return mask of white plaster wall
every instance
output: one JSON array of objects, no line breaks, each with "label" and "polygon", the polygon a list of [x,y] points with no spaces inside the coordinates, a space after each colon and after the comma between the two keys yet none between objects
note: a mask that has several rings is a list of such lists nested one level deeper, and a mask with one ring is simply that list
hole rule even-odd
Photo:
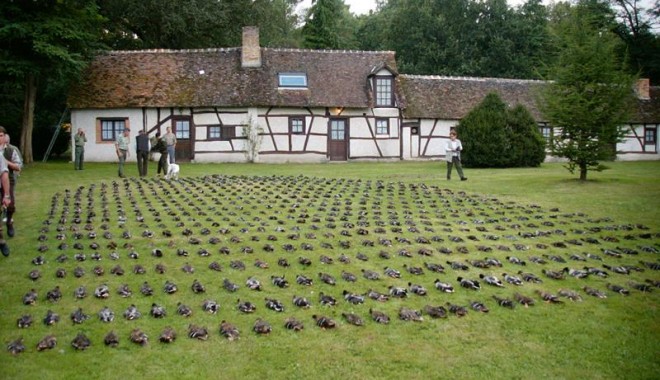
[{"label": "white plaster wall", "polygon": [[[142,127],[142,111],[138,109],[129,109],[111,110],[72,110],[71,115],[72,131],[77,131],[80,127],[84,130],[88,141],[85,146],[85,162],[118,162],[115,146],[114,142],[101,142],[101,135],[97,136],[96,127],[96,120],[99,118],[128,118],[128,124],[131,130],[130,137],[131,144],[129,148],[129,156],[127,161],[136,161],[135,152],[135,138]],[[74,154],[76,154],[72,148],[72,161],[75,159]],[[70,141],[73,146],[73,134]]]}]

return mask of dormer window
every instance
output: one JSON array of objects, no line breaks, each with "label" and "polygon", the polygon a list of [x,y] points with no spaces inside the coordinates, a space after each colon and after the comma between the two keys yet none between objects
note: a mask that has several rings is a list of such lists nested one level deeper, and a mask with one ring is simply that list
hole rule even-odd
[{"label": "dormer window", "polygon": [[279,87],[290,88],[307,88],[307,77],[306,73],[292,73],[278,73],[278,83]]},{"label": "dormer window", "polygon": [[376,107],[391,107],[394,105],[393,98],[393,78],[388,76],[387,77],[381,76],[376,76],[374,79],[375,86],[374,87],[375,91]]}]

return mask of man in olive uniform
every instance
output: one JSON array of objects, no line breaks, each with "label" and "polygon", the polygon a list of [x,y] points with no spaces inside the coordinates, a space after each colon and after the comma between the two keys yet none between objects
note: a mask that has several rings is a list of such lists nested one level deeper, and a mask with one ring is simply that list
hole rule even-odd
[{"label": "man in olive uniform", "polygon": [[[9,169],[6,161],[3,155],[0,155],[0,182],[2,198],[2,207],[4,208],[8,207],[11,203],[10,187],[9,180]],[[7,257],[10,253],[9,247],[6,241],[3,236],[2,231],[2,224],[0,224],[0,252],[3,256]]]},{"label": "man in olive uniform", "polygon": [[139,130],[138,136],[136,136],[136,154],[139,176],[142,177],[146,176],[149,162],[150,141],[147,135],[143,130]]},{"label": "man in olive uniform", "polygon": [[75,134],[74,139],[75,158],[74,165],[75,170],[83,170],[84,151],[84,147],[87,140],[83,129],[79,128],[77,133]]},{"label": "man in olive uniform", "polygon": [[118,136],[115,144],[117,156],[118,156],[119,162],[118,174],[120,178],[124,178],[124,164],[129,154],[129,147],[130,141],[129,137],[130,133],[130,128],[125,128],[122,134]]},{"label": "man in olive uniform", "polygon": [[0,126],[0,153],[5,159],[8,167],[9,189],[11,199],[11,203],[6,207],[6,215],[7,235],[12,238],[15,234],[13,216],[16,210],[15,204],[16,204],[15,190],[17,183],[17,178],[23,167],[23,162],[21,152],[17,147],[10,144],[10,137],[4,128]]}]

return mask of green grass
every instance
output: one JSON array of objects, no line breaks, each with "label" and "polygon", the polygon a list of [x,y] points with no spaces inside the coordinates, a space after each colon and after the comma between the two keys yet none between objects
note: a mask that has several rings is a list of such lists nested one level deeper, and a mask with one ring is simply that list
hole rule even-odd
[{"label": "green grass", "polygon": [[[19,178],[17,236],[10,240],[12,255],[0,261],[0,340],[4,345],[22,335],[28,349],[16,357],[0,351],[0,378],[159,378],[348,378],[539,378],[651,379],[660,377],[659,289],[652,293],[634,291],[627,297],[608,292],[607,300],[584,296],[584,302],[545,305],[533,293],[538,289],[555,293],[561,288],[580,289],[585,284],[605,291],[607,282],[627,286],[628,281],[660,280],[657,270],[626,275],[611,274],[609,278],[550,280],[540,270],[603,265],[599,261],[531,264],[528,257],[589,252],[600,254],[608,265],[641,265],[638,261],[659,262],[657,254],[626,255],[620,259],[604,256],[599,248],[660,246],[660,162],[611,163],[611,170],[590,174],[590,181],[583,184],[558,164],[544,164],[541,168],[493,170],[466,169],[467,182],[445,181],[443,162],[399,162],[310,165],[182,164],[183,181],[171,184],[155,181],[155,163],[148,181],[118,181],[115,165],[88,163],[84,171],[76,172],[69,163],[32,164]],[[72,196],[81,185],[84,213],[90,188],[97,217],[92,224],[101,236],[101,184],[107,185],[109,227],[121,258],[116,263],[108,259],[107,239],[98,238],[103,261],[74,262],[74,248],[66,250],[68,262],[56,263],[58,240],[54,239],[67,188]],[[487,315],[470,311],[465,318],[429,319],[416,323],[397,320],[400,306],[421,310],[426,304],[467,303],[479,299],[492,309]],[[455,277],[478,278],[480,273],[514,273],[521,269],[537,274],[545,283],[500,289],[484,285],[478,293],[459,288]],[[371,287],[385,293],[388,285],[405,286],[409,281],[426,285],[430,295],[350,306],[340,298],[344,289],[362,293]],[[402,265],[423,266],[423,262],[463,261],[495,256],[505,267],[458,272],[446,267],[444,274],[410,275]],[[34,283],[27,278],[39,245],[38,239],[56,193],[60,195],[49,230],[42,278]],[[477,246],[513,245],[505,235],[560,229],[567,234],[516,240],[533,248],[524,252],[479,252]],[[491,295],[511,297],[515,291],[536,298],[536,306],[505,309],[496,305]],[[85,284],[89,292],[103,282],[112,288],[109,300],[73,299],[73,288]],[[534,245],[590,236],[602,244],[539,249]],[[357,236],[356,227],[343,227],[342,215],[355,224],[361,206],[367,211],[369,236]],[[229,343],[217,333],[222,318],[238,325],[242,339]],[[437,235],[445,240],[427,245],[434,250],[433,258],[420,257],[415,237]],[[402,232],[393,232],[388,222],[385,234],[374,233],[377,200],[383,221],[400,220]],[[208,327],[210,338],[205,342],[189,339],[185,333],[189,322]],[[330,315],[339,324],[337,329],[324,331],[313,325],[312,314]],[[130,330],[138,326],[150,335],[150,343],[143,348],[127,341]],[[36,343],[49,332],[58,336],[58,346],[52,351],[36,352]],[[250,329],[259,315],[274,326],[270,336],[256,336]],[[81,331],[92,340],[92,348],[76,353],[69,342]],[[171,346],[159,343],[157,337],[165,326],[173,326],[180,336]],[[292,315],[305,322],[305,329],[297,334],[283,329],[283,319]],[[204,244],[191,246],[169,211],[174,213]],[[288,308],[282,315],[264,308],[263,297],[277,297]],[[379,326],[368,317],[369,308],[387,311],[393,322]],[[126,212],[132,239],[122,239],[117,200]],[[218,300],[222,307],[217,316],[203,313],[200,305],[205,298]],[[108,325],[100,322],[95,314],[106,304],[114,310],[117,319]],[[93,318],[80,325],[72,325],[68,315],[79,306]],[[243,316],[235,308],[237,298],[257,304],[257,313]],[[455,284],[455,294],[442,294],[432,287],[435,277]],[[120,314],[133,302],[144,315],[138,321],[126,321]],[[61,314],[60,324],[48,328],[40,321],[49,308]],[[351,310],[365,319],[364,327],[349,326],[340,315]],[[56,285],[61,285],[65,297],[56,304],[45,301],[45,293]],[[101,341],[110,329],[119,333],[121,341],[118,348],[106,348]],[[325,308],[317,304],[320,290],[338,298],[338,306]],[[152,301],[165,306],[169,314],[162,320],[147,315]],[[22,305],[21,298],[33,286],[39,291],[39,301],[32,307]],[[306,295],[314,305],[303,311],[290,304],[293,295]],[[276,289],[269,280],[272,275],[284,275],[292,283],[288,289]],[[177,300],[194,308],[190,321],[175,314]],[[258,293],[244,288],[249,275],[261,279],[265,289]],[[36,319],[32,327],[20,331],[15,320],[27,312]],[[378,245],[378,238],[407,237],[413,244]],[[388,279],[381,275],[384,265],[401,270],[402,280]],[[327,272],[338,278],[335,288],[319,282],[317,272]],[[161,289],[166,279],[178,283],[180,292],[166,296]],[[436,251],[442,245],[456,250],[462,244],[471,253],[444,255]],[[125,300],[116,294],[117,286],[127,282],[135,294]],[[373,282],[360,277],[361,268],[380,272],[382,280]],[[207,294],[193,294],[189,287],[195,277],[207,286]],[[146,280],[156,289],[154,297],[143,297],[137,289]],[[268,234],[278,236],[273,254],[262,252]],[[237,293],[229,293],[221,287],[225,277],[242,286]],[[76,243],[69,229],[74,208],[71,202],[65,231],[69,247]],[[298,272],[315,279],[309,288],[294,283]],[[529,261],[524,268],[503,261],[511,254]],[[200,178],[213,175],[227,176],[225,182],[208,185]],[[347,283],[339,277],[342,269],[358,275],[357,283]],[[451,243],[447,237],[476,235],[480,240]],[[128,272],[120,278],[107,272],[118,263]],[[168,241],[189,251],[188,258],[178,257]],[[246,271],[229,269],[229,260],[243,260]],[[130,271],[137,262],[147,267],[147,274],[139,276]],[[206,268],[213,259],[221,263],[224,271],[215,273]],[[153,247],[163,248],[166,257],[157,260],[149,254]],[[257,257],[271,264],[267,271],[251,265]],[[298,256],[310,257],[314,263],[306,269],[297,263]],[[124,243],[132,244],[140,259],[129,259]],[[323,253],[336,260],[332,265],[322,265],[317,259]],[[76,265],[84,268],[87,274],[78,280],[71,274]],[[157,261],[169,268],[164,276],[152,271]],[[144,214],[146,227],[135,221],[135,206]],[[53,274],[58,267],[66,268],[69,276],[60,280]],[[140,237],[145,227],[157,233],[153,240]],[[171,239],[162,237],[160,223],[175,233]],[[90,271],[99,264],[107,271],[99,278]],[[413,258],[396,256],[401,247],[411,250]],[[292,266],[282,269],[275,262],[285,256]],[[197,270],[189,275],[179,269],[186,262]],[[351,258],[350,265],[336,262],[342,252]],[[299,249],[304,240],[314,244],[313,252]],[[211,258],[196,255],[200,246],[212,252]],[[288,254],[280,247],[291,242],[298,249]],[[218,254],[218,247],[225,245],[232,251],[228,256]],[[286,239],[299,226],[301,240]],[[574,232],[593,227],[604,229],[582,235]],[[376,256],[384,249],[393,257],[387,261]],[[327,227],[329,215],[334,212],[336,228]],[[407,232],[411,219],[422,232]],[[360,245],[365,238],[377,242],[373,248]],[[503,237],[497,241],[484,240],[484,233]],[[212,235],[222,240],[217,246],[206,242]],[[369,261],[356,260],[357,252],[367,253]],[[239,252],[246,245],[255,249],[251,255]],[[424,183],[431,193],[409,186]],[[604,242],[603,237],[619,237],[619,243]],[[229,235],[218,234],[219,227],[230,227]],[[351,248],[340,249],[339,241],[350,241]],[[305,240],[305,233],[315,232],[317,239]],[[211,228],[211,235],[201,235],[201,227]],[[322,241],[333,245],[333,250],[320,248]],[[641,233],[653,233],[653,239],[641,239]],[[379,195],[376,181],[386,184]],[[158,223],[149,207],[161,214]],[[304,213],[310,214],[305,223],[298,223]],[[243,239],[237,244],[228,240],[233,236]],[[434,231],[424,231],[426,219]],[[274,232],[279,224],[287,232]],[[325,211],[317,210],[325,199]],[[111,192],[117,182],[117,197]],[[86,247],[92,240],[80,239]],[[263,221],[265,231],[256,230]],[[308,178],[328,178],[317,182]],[[346,229],[352,236],[340,235]]]}]

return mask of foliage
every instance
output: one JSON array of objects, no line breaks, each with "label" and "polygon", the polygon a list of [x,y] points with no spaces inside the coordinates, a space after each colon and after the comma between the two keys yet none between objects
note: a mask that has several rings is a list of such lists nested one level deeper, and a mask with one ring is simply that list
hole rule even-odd
[{"label": "foliage", "polygon": [[546,152],[546,147],[545,140],[541,134],[537,124],[530,112],[523,105],[518,105],[511,109],[507,109],[507,125],[511,134],[511,164],[508,166],[517,167],[537,167],[545,160]]},{"label": "foliage", "polygon": [[[102,32],[101,24],[104,20],[98,13],[98,8],[95,0],[64,0],[60,1],[13,1],[3,2],[0,6],[0,70],[0,79],[17,81],[24,96],[20,145],[26,164],[33,161],[32,142],[35,106],[38,90],[43,89],[53,82],[61,82],[62,87],[81,72],[94,51],[102,47],[99,43],[99,37]],[[16,104],[16,99],[5,99],[12,103]],[[60,94],[63,103],[64,95]]]},{"label": "foliage", "polygon": [[551,82],[542,93],[541,110],[552,126],[559,129],[560,135],[553,137],[552,155],[568,159],[567,169],[572,173],[579,169],[580,180],[586,180],[588,170],[603,170],[600,161],[613,157],[613,147],[621,138],[623,131],[619,128],[626,122],[633,99],[632,84],[635,78],[625,73],[625,65],[617,59],[615,52],[618,42],[602,18],[595,17],[589,2],[584,2],[572,8],[565,18],[559,20],[555,29],[557,46],[559,53],[557,61],[551,71]]},{"label": "foliage", "polygon": [[108,18],[106,38],[107,44],[114,49],[142,49],[155,48],[180,49],[240,46],[242,26],[258,26],[260,30],[260,39],[264,46],[284,47],[297,45],[295,29],[298,19],[294,12],[295,5],[301,0],[280,0],[268,1],[236,0],[232,1],[198,0],[111,0],[100,2],[102,14]]},{"label": "foliage", "polygon": [[303,45],[305,48],[318,49],[351,49],[357,47],[357,43],[355,39],[355,23],[347,5],[341,0],[315,0],[308,12],[305,20],[305,24],[302,28]]},{"label": "foliage", "polygon": [[483,101],[466,115],[459,123],[456,129],[459,135],[464,148],[461,156],[465,165],[469,167],[537,167],[545,160],[545,142],[539,131],[534,119],[528,110],[522,105],[518,105],[510,110],[496,93],[489,93]]}]

